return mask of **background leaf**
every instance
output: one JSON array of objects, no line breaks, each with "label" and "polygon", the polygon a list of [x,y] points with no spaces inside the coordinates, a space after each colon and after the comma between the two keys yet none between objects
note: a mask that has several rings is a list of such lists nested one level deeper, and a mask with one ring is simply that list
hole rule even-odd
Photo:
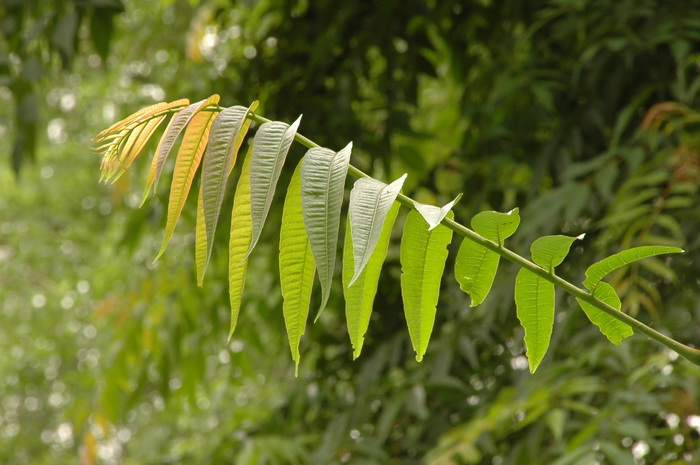
[{"label": "background leaf", "polygon": [[284,204],[280,234],[280,252],[279,256],[280,278],[280,283],[283,300],[283,313],[292,357],[295,362],[295,374],[297,373],[300,358],[299,345],[301,337],[304,333],[305,326],[308,315],[312,289],[316,267],[313,258],[307,233],[304,226],[301,193],[301,162],[297,167],[289,184]]},{"label": "background leaf", "polygon": [[275,193],[277,183],[289,149],[292,143],[301,120],[301,115],[291,126],[285,123],[276,121],[264,123],[258,130],[254,139],[250,171],[251,197],[252,237],[250,247],[246,255],[248,256],[257,243]]},{"label": "background leaf", "polygon": [[361,273],[371,256],[383,229],[383,224],[388,212],[392,206],[406,178],[406,174],[388,185],[372,178],[361,178],[356,181],[350,195],[349,211],[348,215],[349,219],[348,225],[352,224],[351,243],[353,249],[354,271],[348,285],[352,285]]},{"label": "background leaf", "polygon": [[302,179],[302,202],[305,227],[310,241],[322,288],[322,301],[316,319],[320,316],[328,300],[332,284],[336,258],[336,254],[340,217],[344,188],[353,143],[349,143],[346,147],[337,153],[325,148],[313,148],[308,151],[302,161],[301,175]]},{"label": "background leaf", "polygon": [[[401,286],[404,311],[413,347],[416,353],[416,360],[421,362],[427,348],[434,323],[440,288],[440,284],[448,252],[447,247],[452,239],[452,231],[441,224],[431,231],[428,230],[429,226],[420,213],[413,209],[408,215],[402,236],[400,258],[402,271],[401,280]],[[449,212],[448,217],[453,218],[453,213]]]},{"label": "background leaf", "polygon": [[[617,345],[621,344],[622,340],[629,336],[633,335],[633,329],[628,325],[616,319],[587,302],[578,298],[577,300],[591,322],[598,326],[601,332],[612,342]],[[620,311],[621,306],[621,302],[614,289],[611,285],[605,282],[599,282],[596,286],[593,296],[605,303],[606,303]]]},{"label": "background leaf", "polygon": [[348,217],[345,235],[345,242],[343,252],[343,290],[346,303],[345,310],[348,332],[353,348],[353,360],[360,356],[364,340],[364,336],[367,331],[375,297],[378,288],[380,272],[388,250],[392,229],[401,205],[397,202],[393,202],[383,221],[382,229],[375,247],[365,267],[360,273],[355,281],[351,283],[355,268],[354,255],[352,244],[352,227],[353,221]]}]

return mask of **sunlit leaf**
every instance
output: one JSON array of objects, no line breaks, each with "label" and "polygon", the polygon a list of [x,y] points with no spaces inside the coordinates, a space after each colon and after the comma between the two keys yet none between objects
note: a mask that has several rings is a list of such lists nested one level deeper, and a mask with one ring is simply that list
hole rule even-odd
[{"label": "sunlit leaf", "polygon": [[120,156],[120,166],[121,170],[118,175],[113,178],[113,182],[117,180],[127,170],[149,141],[154,133],[165,119],[167,115],[162,115],[149,120],[135,128],[127,140]]},{"label": "sunlit leaf", "polygon": [[[492,286],[501,257],[496,253],[468,239],[464,239],[459,249],[455,264],[455,277],[459,283],[462,290],[471,296],[471,307],[477,306],[485,300]],[[507,213],[502,213],[490,211],[477,214],[471,221],[472,228],[479,234],[487,239],[502,245],[505,239],[515,232],[520,222],[517,208]]]},{"label": "sunlit leaf", "polygon": [[295,375],[297,372],[300,358],[299,347],[300,339],[304,332],[309,310],[312,287],[316,268],[310,246],[309,240],[304,226],[301,193],[301,162],[296,169],[289,184],[284,204],[280,234],[280,251],[279,260],[281,289],[283,300],[283,313],[292,357],[295,362]]},{"label": "sunlit leaf", "polygon": [[423,217],[429,225],[429,230],[434,229],[439,224],[440,224],[446,215],[461,198],[463,194],[459,194],[455,199],[442,207],[438,207],[430,205],[426,205],[415,201],[413,203],[415,208]]},{"label": "sunlit leaf", "polygon": [[340,216],[343,197],[345,179],[347,174],[352,147],[350,142],[346,147],[337,153],[325,148],[312,148],[306,154],[302,162],[301,174],[302,178],[302,202],[305,228],[308,234],[322,289],[322,301],[316,319],[320,316],[327,303],[330,293],[335,265]]},{"label": "sunlit leaf", "polygon": [[553,272],[555,267],[560,265],[569,252],[570,248],[574,241],[583,239],[584,235],[574,237],[559,235],[554,235],[541,237],[535,240],[531,246],[531,251],[533,262],[550,272]]},{"label": "sunlit leaf", "polygon": [[197,114],[209,105],[218,103],[220,97],[215,94],[209,98],[190,105],[179,111],[170,121],[160,140],[150,167],[141,203],[144,203],[152,186],[157,185],[159,179],[165,162],[177,139],[184,129]]},{"label": "sunlit leaf", "polygon": [[[601,332],[612,342],[617,345],[621,344],[622,340],[629,336],[633,335],[633,330],[629,325],[618,320],[589,303],[581,299],[577,300],[591,322],[598,326]],[[605,282],[599,282],[596,286],[593,296],[605,303],[613,307],[619,311],[621,307],[621,302],[614,289],[611,285]]]},{"label": "sunlit leaf", "polygon": [[254,139],[250,172],[251,196],[252,240],[247,255],[251,252],[257,243],[272,202],[278,180],[289,149],[292,143],[301,120],[301,115],[291,126],[279,121],[265,122],[258,130]]},{"label": "sunlit leaf", "polygon": [[[429,225],[417,211],[413,210],[409,214],[406,221],[401,242],[400,260],[402,269],[401,286],[404,309],[410,336],[417,360],[421,361],[426,350],[433,327],[435,318],[441,280],[448,252],[447,247],[452,239],[452,231],[442,224],[429,232]],[[452,218],[453,214],[449,212],[447,217]]]},{"label": "sunlit leaf", "polygon": [[354,271],[348,285],[352,286],[368,262],[379,239],[386,216],[402,187],[407,175],[405,174],[388,185],[372,178],[361,178],[356,181],[350,194],[349,213],[349,221],[352,225],[351,241],[353,250]]},{"label": "sunlit leaf", "polygon": [[229,107],[220,112],[212,124],[208,145],[202,159],[202,170],[200,191],[198,203],[196,237],[196,248],[198,284],[201,286],[206,269],[210,260],[216,227],[224,197],[227,180],[235,164],[240,146],[250,124],[250,120],[245,117],[257,107],[257,101],[248,108],[237,106]]},{"label": "sunlit leaf", "polygon": [[676,247],[658,246],[643,246],[622,251],[604,259],[590,266],[586,272],[586,280],[582,283],[590,290],[595,290],[599,283],[606,275],[615,270],[638,260],[649,257],[663,254],[678,253],[683,253],[682,249]]},{"label": "sunlit leaf", "polygon": [[234,332],[236,327],[242,299],[243,290],[245,285],[248,260],[244,258],[251,242],[252,232],[252,222],[250,214],[250,164],[252,145],[247,152],[234,196],[232,214],[229,247],[229,292],[231,311],[231,322],[229,334],[229,340]]},{"label": "sunlit leaf", "polygon": [[[190,190],[193,179],[198,168],[207,143],[211,125],[217,113],[211,112],[200,112],[193,116],[184,136],[177,156],[171,184],[164,240],[160,250],[155,259],[156,260],[163,254],[173,233]],[[211,104],[218,103],[219,96],[215,95],[206,100]]]},{"label": "sunlit leaf", "polygon": [[525,341],[530,370],[532,373],[536,370],[547,351],[551,337],[554,318],[555,300],[555,291],[552,283],[532,272],[522,268],[516,277],[515,290],[515,299],[517,311],[517,316],[525,330]]},{"label": "sunlit leaf", "polygon": [[344,295],[346,303],[345,309],[348,331],[353,348],[353,360],[360,356],[364,340],[364,336],[367,331],[379,280],[380,272],[387,253],[392,229],[399,211],[400,206],[399,202],[393,202],[383,221],[381,231],[371,256],[355,281],[351,285],[351,279],[356,268],[352,244],[352,228],[355,222],[348,218],[345,236],[345,242],[343,252],[343,271],[342,275]]}]

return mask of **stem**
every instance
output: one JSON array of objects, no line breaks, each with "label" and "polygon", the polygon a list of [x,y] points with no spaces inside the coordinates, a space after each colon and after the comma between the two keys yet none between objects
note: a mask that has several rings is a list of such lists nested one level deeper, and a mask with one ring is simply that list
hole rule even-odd
[{"label": "stem", "polygon": [[[576,298],[587,302],[616,319],[627,324],[636,330],[677,353],[684,358],[696,365],[700,365],[700,350],[683,344],[657,331],[631,316],[618,310],[595,297],[587,291],[542,268],[518,254],[483,237],[474,231],[451,219],[444,217],[442,224],[461,236],[486,248],[517,265],[534,273],[558,287]],[[302,135],[297,133],[294,140],[309,148],[320,147],[314,141]],[[414,202],[411,198],[399,192],[397,199],[401,204],[411,209],[415,209]],[[348,173],[355,178],[371,177],[352,165],[348,169]],[[249,113],[248,118],[259,123],[264,123],[272,121],[254,113]]]}]

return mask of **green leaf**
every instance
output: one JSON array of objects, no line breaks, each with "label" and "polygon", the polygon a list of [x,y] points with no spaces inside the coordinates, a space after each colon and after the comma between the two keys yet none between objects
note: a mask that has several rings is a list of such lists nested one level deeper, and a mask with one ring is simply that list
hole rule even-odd
[{"label": "green leaf", "polygon": [[560,235],[545,236],[535,240],[531,246],[531,253],[534,262],[542,267],[549,272],[553,272],[555,267],[562,263],[564,259],[568,254],[571,246],[575,240],[583,240],[584,233],[576,237],[572,237]]},{"label": "green leaf", "polygon": [[198,201],[196,238],[195,243],[196,249],[198,283],[201,287],[206,269],[210,260],[216,227],[224,197],[227,180],[235,164],[240,146],[250,124],[250,120],[246,118],[248,113],[254,111],[259,102],[255,102],[248,108],[241,106],[233,106],[225,109],[219,113],[212,125],[208,144],[202,160],[202,170],[200,192]]},{"label": "green leaf", "polygon": [[439,224],[440,224],[446,215],[461,198],[462,194],[460,193],[454,200],[442,207],[437,207],[435,206],[422,204],[415,201],[413,203],[415,208],[429,224],[429,230],[434,229]]},{"label": "green leaf", "polygon": [[351,245],[353,249],[354,271],[348,285],[352,286],[368,262],[378,241],[386,216],[402,187],[407,175],[405,174],[388,185],[372,178],[361,178],[356,181],[350,194],[349,213],[349,219],[348,224],[352,223]]},{"label": "green leaf", "polygon": [[301,115],[291,126],[279,121],[265,122],[258,130],[254,139],[250,172],[252,232],[252,240],[246,257],[250,254],[258,241],[272,202],[277,183],[289,149],[292,143],[301,120]]},{"label": "green leaf", "polygon": [[292,357],[295,362],[295,376],[297,372],[300,358],[299,349],[300,340],[303,335],[308,314],[315,271],[315,265],[309,242],[308,236],[304,227],[301,194],[301,163],[294,172],[289,184],[283,210],[280,237],[280,251],[279,260],[281,289],[283,300],[283,313]]},{"label": "green leaf", "polygon": [[230,339],[236,327],[245,283],[248,262],[245,258],[252,236],[252,224],[250,204],[250,164],[252,145],[247,152],[234,197],[232,213],[229,247],[229,293],[231,309],[231,324],[229,334]]},{"label": "green leaf", "polygon": [[[492,286],[501,257],[496,253],[465,238],[459,249],[455,264],[455,276],[462,290],[471,296],[471,307],[477,306],[485,300]],[[472,228],[479,234],[485,238],[502,245],[504,240],[516,231],[520,221],[517,207],[506,214],[492,211],[478,213],[471,221]]]},{"label": "green leaf", "polygon": [[[171,185],[164,239],[161,248],[154,261],[158,259],[164,252],[173,233],[187,198],[196,172],[198,168],[207,143],[211,126],[216,113],[212,112],[200,112],[193,115],[183,138],[176,160]],[[199,108],[203,108],[207,105],[218,103],[219,95],[214,95],[205,101]]]},{"label": "green leaf", "polygon": [[337,153],[325,148],[312,148],[306,154],[302,162],[301,174],[302,178],[302,202],[305,227],[310,241],[313,254],[318,271],[322,290],[322,302],[316,317],[316,321],[327,304],[330,293],[335,265],[340,216],[343,197],[345,179],[347,174],[352,146],[350,142],[346,147]]},{"label": "green leaf", "polygon": [[[591,322],[598,326],[601,332],[612,342],[617,345],[621,344],[622,340],[629,336],[633,335],[633,329],[628,325],[614,318],[586,301],[577,298],[577,300]],[[621,302],[614,289],[611,285],[605,282],[599,282],[596,286],[593,296],[618,310],[621,308]]]},{"label": "green leaf", "polygon": [[395,222],[400,206],[399,202],[393,202],[383,221],[381,231],[373,251],[364,268],[353,283],[350,282],[356,268],[352,244],[353,240],[352,224],[357,224],[348,217],[345,235],[345,243],[343,251],[343,287],[346,304],[345,309],[348,331],[353,348],[353,360],[360,356],[364,340],[364,336],[367,331],[379,280],[380,272],[388,250],[392,228]]},{"label": "green leaf", "polygon": [[522,268],[517,275],[515,286],[515,299],[517,311],[517,316],[525,330],[525,341],[529,363],[530,371],[534,373],[546,353],[551,337],[554,318],[555,296],[554,285],[548,281],[532,272]]},{"label": "green leaf", "polygon": [[623,251],[606,258],[590,266],[586,272],[586,279],[583,283],[585,287],[592,291],[595,290],[600,282],[606,275],[615,270],[633,262],[645,258],[662,254],[677,253],[684,253],[682,249],[676,247],[658,246],[642,246]]},{"label": "green leaf", "polygon": [[[452,231],[442,224],[430,231],[429,226],[420,213],[412,209],[408,216],[404,228],[401,244],[400,258],[402,270],[401,285],[404,310],[413,347],[416,353],[416,361],[421,361],[426,351],[434,323],[441,279],[448,253],[447,249],[452,237]],[[447,217],[452,218],[453,214],[449,212]]]},{"label": "green leaf", "polygon": [[215,94],[209,98],[192,104],[182,109],[172,118],[160,140],[150,167],[144,192],[142,198],[142,206],[145,201],[152,186],[157,186],[164,165],[167,158],[180,134],[195,116],[208,105],[218,103],[219,96]]}]

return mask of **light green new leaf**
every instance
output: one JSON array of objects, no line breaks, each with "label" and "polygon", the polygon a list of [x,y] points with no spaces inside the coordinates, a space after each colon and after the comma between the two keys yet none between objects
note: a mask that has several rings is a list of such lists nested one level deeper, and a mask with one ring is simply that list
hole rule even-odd
[{"label": "light green new leaf", "polygon": [[[402,271],[401,280],[401,286],[404,309],[410,336],[416,355],[417,361],[421,361],[426,351],[434,323],[441,279],[448,253],[447,247],[452,237],[452,231],[442,224],[431,231],[428,230],[429,226],[420,213],[413,209],[408,215],[404,228],[401,244],[400,257]],[[453,214],[449,212],[447,217],[452,218]]]},{"label": "light green new leaf", "polygon": [[152,186],[157,186],[165,162],[175,143],[179,136],[195,115],[209,105],[218,103],[220,97],[215,94],[209,98],[192,104],[179,111],[170,121],[163,135],[160,140],[150,167],[144,192],[142,197],[141,206],[144,203]]},{"label": "light green new leaf", "polygon": [[555,267],[562,263],[564,259],[568,254],[571,246],[575,240],[583,240],[584,233],[576,237],[572,237],[560,235],[545,236],[535,240],[531,246],[531,253],[534,262],[548,271],[553,272]]},{"label": "light green new leaf", "polygon": [[252,147],[248,151],[242,169],[234,197],[232,213],[229,247],[229,293],[231,309],[231,324],[229,334],[229,340],[235,329],[239,313],[246,276],[248,261],[244,258],[251,242],[252,232],[252,223],[250,209],[250,163]]},{"label": "light green new leaf", "polygon": [[302,161],[301,173],[302,179],[302,202],[305,228],[308,234],[322,289],[322,301],[316,319],[320,316],[327,303],[330,293],[335,265],[340,216],[343,197],[345,179],[347,174],[352,147],[350,142],[346,147],[337,153],[325,148],[313,148],[308,151]]},{"label": "light green new leaf", "polygon": [[357,224],[348,217],[345,235],[345,242],[343,252],[343,270],[342,274],[344,295],[346,303],[345,309],[348,331],[353,348],[353,360],[360,356],[364,340],[364,336],[367,331],[375,297],[377,291],[380,272],[387,253],[392,229],[399,211],[400,206],[399,202],[393,202],[383,221],[381,232],[371,255],[365,266],[355,281],[350,283],[356,268],[352,244],[353,236],[352,225]]},{"label": "light green new leaf", "polygon": [[348,224],[352,223],[352,231],[351,235],[354,261],[354,272],[348,285],[352,286],[368,262],[378,241],[386,216],[402,187],[407,175],[405,174],[388,185],[372,178],[361,178],[356,181],[350,194],[349,213],[349,220]]},{"label": "light green new leaf", "polygon": [[[577,300],[591,322],[598,326],[601,332],[612,342],[617,345],[621,344],[622,340],[629,336],[633,335],[633,329],[627,324],[616,319],[587,302],[578,298]],[[599,282],[596,287],[593,296],[618,310],[621,308],[621,302],[614,289],[611,285],[605,282]]]},{"label": "light green new leaf", "polygon": [[[471,296],[471,307],[477,306],[485,300],[492,286],[501,257],[496,253],[465,238],[459,249],[455,264],[455,276],[462,290]],[[479,234],[487,239],[503,245],[504,240],[516,231],[520,221],[517,207],[506,214],[492,211],[478,213],[471,221],[472,228]]]},{"label": "light green new leaf", "polygon": [[283,300],[283,313],[292,357],[295,362],[295,376],[297,372],[300,358],[299,347],[300,339],[304,332],[309,309],[315,271],[315,265],[307,234],[304,227],[301,194],[301,163],[294,172],[289,184],[284,204],[280,234],[280,251],[279,260],[281,289]]},{"label": "light green new leaf", "polygon": [[210,260],[216,227],[224,197],[227,180],[235,164],[240,146],[250,124],[250,120],[245,117],[257,107],[258,102],[254,102],[249,108],[241,106],[233,106],[225,109],[219,113],[212,125],[208,144],[202,160],[202,171],[197,213],[196,240],[195,239],[198,283],[201,287],[206,269]]},{"label": "light green new leaf", "polygon": [[554,319],[555,299],[554,285],[550,282],[532,272],[522,268],[517,275],[515,286],[515,299],[517,311],[517,316],[525,330],[525,341],[530,370],[534,373],[546,353],[551,337]]},{"label": "light green new leaf", "polygon": [[676,247],[658,246],[643,246],[622,251],[604,259],[590,266],[586,272],[586,279],[583,283],[589,290],[593,291],[604,277],[611,272],[626,265],[638,260],[649,257],[663,254],[676,253],[684,253],[682,249]]},{"label": "light green new leaf", "polygon": [[258,241],[272,202],[278,180],[288,152],[296,134],[301,119],[301,115],[291,126],[279,121],[265,122],[258,130],[254,139],[250,172],[252,233],[252,240],[246,257],[250,254]]},{"label": "light green new leaf", "polygon": [[[158,259],[164,252],[173,233],[189,193],[195,174],[199,167],[208,139],[211,126],[216,113],[212,112],[197,112],[192,118],[183,138],[176,160],[171,185],[164,239],[161,248],[154,261]],[[202,108],[209,104],[217,104],[220,96],[214,95],[205,101]]]},{"label": "light green new leaf", "polygon": [[440,224],[446,215],[461,198],[462,194],[460,193],[454,200],[442,207],[438,207],[430,205],[423,204],[413,201],[414,207],[423,217],[429,223],[429,230],[434,229],[439,224]]}]

